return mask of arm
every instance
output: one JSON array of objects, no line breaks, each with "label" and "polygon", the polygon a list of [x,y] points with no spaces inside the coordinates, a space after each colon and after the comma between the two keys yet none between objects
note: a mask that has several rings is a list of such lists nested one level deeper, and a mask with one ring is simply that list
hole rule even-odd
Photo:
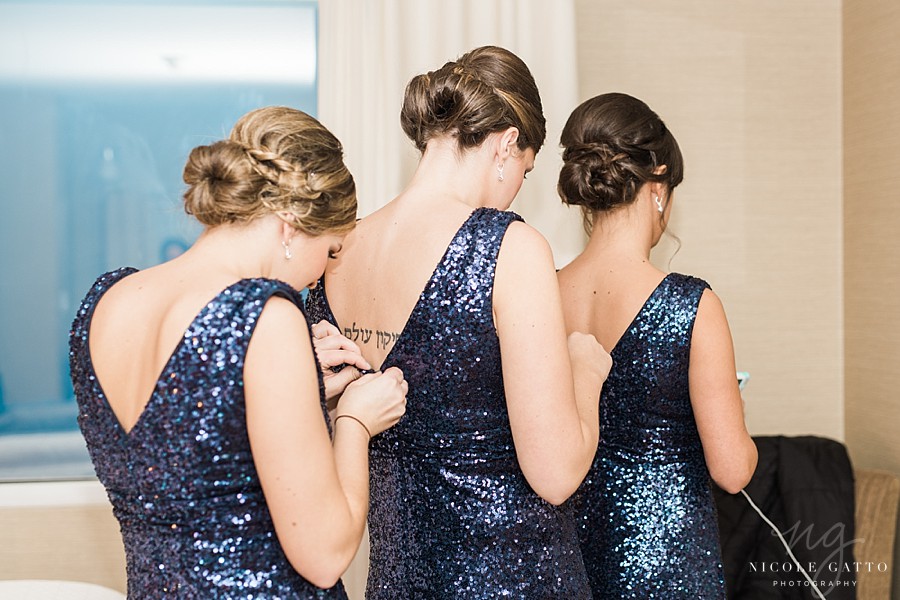
[{"label": "arm", "polygon": [[498,260],[494,288],[494,310],[503,364],[503,377],[511,425],[518,461],[531,487],[548,502],[560,505],[577,489],[590,467],[597,449],[599,430],[598,406],[601,387],[609,368],[609,358],[592,336],[577,333],[567,340],[559,290],[550,247],[539,233],[523,223],[513,223],[506,232]]},{"label": "arm", "polygon": [[749,481],[755,471],[757,460],[757,449],[745,426],[742,401],[737,382],[732,338],[721,300],[710,290],[706,290],[701,297],[692,335],[689,371],[689,386],[692,405],[707,465],[713,480],[725,491],[733,494],[739,492]]},{"label": "arm", "polygon": [[[313,349],[302,313],[289,301],[276,297],[269,300],[260,317],[249,346],[244,372],[248,432],[255,463],[279,541],[293,567],[314,585],[325,588],[333,586],[354,557],[362,537],[368,506],[368,431],[350,418],[336,420],[333,446],[321,410]],[[397,422],[405,406],[405,383],[398,372],[368,375],[348,386],[337,410],[360,418],[373,435]]]}]

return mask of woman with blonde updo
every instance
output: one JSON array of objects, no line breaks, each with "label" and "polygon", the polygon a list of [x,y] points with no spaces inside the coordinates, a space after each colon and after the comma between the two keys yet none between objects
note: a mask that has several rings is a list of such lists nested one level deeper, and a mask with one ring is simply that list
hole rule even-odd
[{"label": "woman with blonde updo", "polygon": [[643,102],[626,94],[612,93],[594,97],[575,109],[562,131],[563,161],[558,188],[564,203],[582,207],[591,238],[583,253],[558,273],[568,330],[589,331],[612,353],[613,366],[600,398],[600,441],[594,464],[576,496],[582,552],[595,598],[725,598],[724,579],[710,477],[727,492],[736,493],[751,479],[757,460],[756,448],[745,427],[730,332],[721,303],[705,281],[686,275],[662,272],[650,263],[650,253],[667,227],[676,187],[683,179],[683,158],[676,140],[660,118]]},{"label": "woman with blonde updo", "polygon": [[371,449],[370,567],[367,599],[429,600],[517,598],[590,598],[571,512],[560,506],[581,483],[596,449],[598,393],[609,366],[609,357],[591,336],[575,333],[567,340],[551,251],[545,239],[508,209],[546,136],[538,89],[526,65],[510,51],[491,46],[478,48],[432,72],[414,77],[408,85],[401,115],[402,128],[423,154],[411,182],[399,196],[360,222],[307,301],[310,314],[358,332],[362,356],[382,370],[401,367],[410,385],[408,412],[398,425],[374,440]]},{"label": "woman with blonde updo", "polygon": [[[98,477],[106,488],[121,527],[126,553],[129,598],[347,598],[339,579],[357,550],[364,528],[368,497],[367,449],[370,437],[393,425],[404,412],[406,384],[399,369],[367,375],[348,385],[355,373],[322,379],[316,354],[324,366],[348,362],[362,369],[369,365],[326,324],[315,325],[316,347],[296,290],[316,280],[356,220],[355,184],[343,163],[341,143],[316,120],[300,111],[272,106],[250,112],[239,120],[228,139],[193,149],[184,170],[186,210],[206,228],[184,255],[143,271],[124,267],[101,276],[85,297],[71,330],[69,358],[81,425]],[[343,392],[330,423],[324,401]]]}]

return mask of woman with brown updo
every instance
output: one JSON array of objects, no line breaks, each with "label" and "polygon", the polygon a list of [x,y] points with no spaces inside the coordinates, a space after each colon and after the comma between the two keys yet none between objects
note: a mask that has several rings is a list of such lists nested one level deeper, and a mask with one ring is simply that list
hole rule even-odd
[{"label": "woman with brown updo", "polygon": [[589,331],[606,347],[612,349],[613,366],[600,398],[600,441],[595,461],[576,497],[582,552],[595,598],[725,598],[725,590],[710,476],[722,489],[735,494],[747,484],[756,467],[757,451],[746,429],[736,375],[732,340],[721,302],[704,280],[676,273],[665,274],[650,263],[650,252],[666,229],[677,185],[683,180],[683,157],[674,136],[648,105],[626,94],[612,93],[593,97],[574,110],[561,136],[564,163],[559,176],[559,192],[565,204],[581,206],[591,235],[584,252],[558,273],[568,330]]},{"label": "woman with brown updo", "polygon": [[401,114],[402,128],[423,154],[411,182],[399,196],[360,222],[307,301],[310,314],[358,331],[362,356],[382,370],[400,367],[409,383],[408,412],[398,425],[372,441],[371,456],[370,566],[367,599],[471,600],[507,597],[584,599],[590,596],[571,511],[560,506],[580,484],[596,451],[598,393],[609,366],[609,357],[591,336],[573,333],[567,340],[551,252],[546,240],[508,209],[546,136],[538,89],[526,65],[510,51],[491,46],[478,48],[432,72],[416,76],[408,84]]},{"label": "woman with brown updo", "polygon": [[[368,498],[368,445],[370,437],[393,425],[404,412],[406,385],[398,368],[365,376],[348,385],[349,375],[322,381],[316,353],[325,365],[349,362],[362,369],[369,365],[321,324],[315,327],[323,341],[314,348],[297,289],[315,281],[356,220],[355,183],[343,163],[341,143],[316,120],[300,111],[272,106],[250,112],[239,120],[228,139],[193,149],[184,171],[186,211],[206,226],[204,232],[182,256],[143,271],[124,267],[101,276],[85,297],[71,330],[69,358],[81,425],[98,477],[106,488],[121,527],[126,553],[129,598],[347,598],[339,579],[353,557],[363,534]],[[324,409],[326,396],[344,392],[334,414],[332,441]]]}]

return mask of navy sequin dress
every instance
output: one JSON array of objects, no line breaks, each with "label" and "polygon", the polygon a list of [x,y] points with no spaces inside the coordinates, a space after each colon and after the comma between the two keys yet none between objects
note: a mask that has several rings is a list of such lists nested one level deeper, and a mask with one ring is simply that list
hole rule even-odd
[{"label": "navy sequin dress", "polygon": [[126,433],[116,418],[94,373],[88,346],[89,329],[96,304],[110,286],[136,270],[120,269],[100,277],[84,299],[70,334],[70,359],[72,379],[79,410],[78,419],[97,474],[106,489],[121,529],[125,548],[129,598],[215,599],[346,599],[341,583],[327,591],[314,587],[293,569],[279,545],[255,468],[247,434],[243,388],[243,365],[251,335],[268,298],[277,294],[300,304],[299,294],[285,283],[264,279],[246,279],[233,284],[210,301],[193,320],[160,375],[148,404],[132,429]]},{"label": "navy sequin dress", "polygon": [[[399,367],[409,384],[407,412],[398,424],[372,440],[370,448],[371,496],[369,522],[371,548],[367,600],[471,600],[505,598],[578,600],[590,597],[572,512],[543,501],[529,486],[518,464],[510,427],[503,384],[499,342],[492,318],[492,290],[497,256],[508,225],[519,218],[516,214],[484,208],[475,211],[458,231],[432,275],[382,368]],[[307,301],[311,321],[334,320],[321,285],[311,291]]]},{"label": "navy sequin dress", "polygon": [[700,279],[671,273],[658,285],[612,351],[613,365],[600,397],[600,446],[589,474],[571,502],[577,506],[583,556],[595,598],[725,599],[725,593],[716,517],[709,476],[689,397],[688,370],[692,330],[701,296],[708,285]]}]

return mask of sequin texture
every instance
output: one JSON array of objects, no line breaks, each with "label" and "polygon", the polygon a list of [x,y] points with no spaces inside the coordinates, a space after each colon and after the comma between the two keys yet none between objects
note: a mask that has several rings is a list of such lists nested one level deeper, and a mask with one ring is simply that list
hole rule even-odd
[{"label": "sequin texture", "polygon": [[[367,599],[466,600],[512,598],[577,600],[590,597],[571,511],[548,504],[532,491],[517,464],[504,393],[499,343],[492,319],[492,291],[497,255],[508,225],[520,217],[512,213],[483,208],[475,211],[456,234],[421,295],[407,323],[382,366],[399,366],[409,383],[407,413],[396,426],[371,440],[371,495],[369,522],[371,546]],[[334,320],[320,284],[307,299],[311,320]]]},{"label": "sequin texture", "polygon": [[278,542],[253,461],[247,434],[243,389],[243,367],[247,348],[258,318],[269,296],[280,295],[299,305],[300,295],[286,284],[266,279],[245,279],[230,286],[208,303],[191,323],[160,376],[150,400],[133,428],[126,433],[110,408],[94,372],[88,348],[88,334],[94,309],[106,289],[135,270],[127,267],[101,276],[85,297],[70,332],[70,366],[79,410],[78,420],[98,476],[105,487],[122,531],[125,548],[129,598],[346,599],[341,583],[328,590],[316,588],[293,570]]},{"label": "sequin texture", "polygon": [[582,551],[595,598],[725,599],[725,591],[716,517],[705,460],[690,401],[688,375],[691,335],[700,297],[708,285],[700,279],[671,273],[658,285],[612,351],[613,366],[600,397],[600,446],[589,474],[570,503],[577,507]]}]

